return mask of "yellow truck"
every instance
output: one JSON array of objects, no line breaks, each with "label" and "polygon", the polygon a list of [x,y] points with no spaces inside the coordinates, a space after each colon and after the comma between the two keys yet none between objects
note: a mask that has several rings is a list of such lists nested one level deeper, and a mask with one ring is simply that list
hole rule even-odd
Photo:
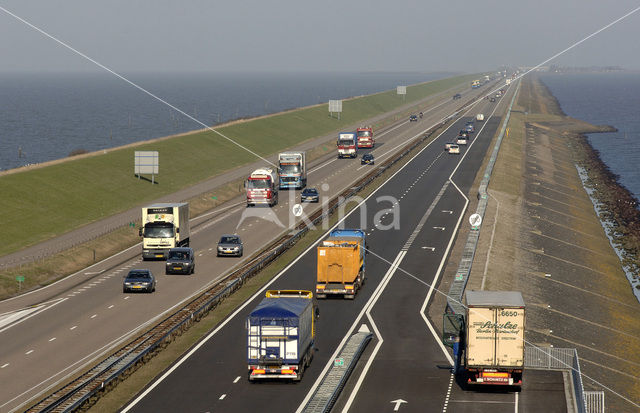
[{"label": "yellow truck", "polygon": [[346,229],[330,231],[329,237],[322,242],[317,248],[317,273],[316,298],[325,298],[328,294],[341,295],[345,298],[354,299],[355,295],[365,282],[365,255],[366,251],[365,232],[361,230]]}]

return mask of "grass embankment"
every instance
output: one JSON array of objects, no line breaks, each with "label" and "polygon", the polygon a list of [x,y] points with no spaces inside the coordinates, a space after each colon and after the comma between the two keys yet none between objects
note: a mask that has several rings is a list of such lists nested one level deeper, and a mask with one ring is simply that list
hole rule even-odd
[{"label": "grass embankment", "polygon": [[[254,161],[254,156],[211,131],[197,131],[142,144],[113,149],[76,158],[53,162],[46,166],[0,174],[0,189],[7,195],[0,202],[3,211],[2,254],[7,254],[142,203],[155,199],[233,168]],[[341,120],[328,117],[325,104],[244,121],[238,121],[216,129],[220,132],[264,156],[313,138],[324,135],[360,120],[384,113],[406,104],[420,100],[457,85],[464,85],[474,76],[461,76],[408,87],[407,100],[402,100],[391,91],[344,101]],[[121,228],[97,239],[31,263],[0,272],[0,299],[19,293],[16,276],[24,276],[23,290],[47,284],[107,257],[139,241],[136,228]],[[157,186],[136,178],[132,173],[132,159],[135,150],[159,150],[162,166]],[[192,216],[196,216],[238,195],[241,182],[231,182],[208,193],[189,199]],[[309,160],[323,155],[334,148],[323,144],[307,152]],[[395,117],[379,121],[375,128],[393,121]],[[177,154],[175,161],[171,161],[171,154]]]},{"label": "grass embankment", "polygon": [[[81,226],[175,191],[256,159],[253,155],[211,131],[199,131],[174,138],[108,151],[44,167],[25,170],[0,176],[0,193],[5,194],[0,201],[0,208],[3,212],[3,230],[0,234],[3,255],[7,254]],[[311,138],[324,135],[348,125],[392,110],[404,104],[416,101],[470,80],[472,76],[461,76],[408,87],[406,101],[399,99],[394,90],[344,101],[341,120],[328,117],[326,105],[320,105],[248,121],[243,121],[218,128],[220,132],[259,155],[266,156]],[[133,173],[133,155],[136,150],[159,150],[161,166],[160,175],[156,177],[157,186],[136,178]]]},{"label": "grass embankment", "polygon": [[[640,364],[640,349],[637,338],[640,334],[640,324],[636,316],[640,306],[631,292],[617,256],[612,249],[575,168],[576,163],[595,171],[586,138],[581,134],[609,130],[602,126],[596,126],[565,116],[557,101],[537,78],[525,78],[509,123],[510,134],[503,142],[489,187],[490,199],[468,288],[478,289],[486,272],[485,290],[521,290],[528,306],[527,335],[528,345],[577,348],[585,385],[588,390],[604,390],[608,410],[617,412],[638,411],[632,403],[640,402],[640,382],[637,378],[637,368]],[[621,199],[609,177],[598,177],[590,173],[590,178],[604,201]]]}]

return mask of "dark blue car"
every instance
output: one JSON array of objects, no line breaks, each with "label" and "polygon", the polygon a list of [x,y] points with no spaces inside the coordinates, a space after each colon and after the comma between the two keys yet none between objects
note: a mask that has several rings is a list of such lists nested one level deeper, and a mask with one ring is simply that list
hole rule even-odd
[{"label": "dark blue car", "polygon": [[315,203],[319,202],[319,194],[316,188],[305,188],[301,194],[301,202],[310,202]]}]

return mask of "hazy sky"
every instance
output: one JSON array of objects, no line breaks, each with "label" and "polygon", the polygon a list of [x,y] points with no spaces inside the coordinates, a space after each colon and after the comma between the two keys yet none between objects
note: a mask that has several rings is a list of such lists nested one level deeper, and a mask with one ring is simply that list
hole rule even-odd
[{"label": "hazy sky", "polygon": [[[640,1],[605,0],[423,0],[353,0],[349,1],[265,0],[204,1],[128,0],[91,1],[87,0],[0,0],[1,6],[118,72],[151,71],[175,72],[198,71],[444,71],[473,72],[493,69],[500,65],[535,65],[639,6]],[[6,13],[0,10],[0,71],[82,71],[99,69]],[[640,15],[639,11],[559,58],[555,63],[569,66],[616,65],[640,70]]]}]

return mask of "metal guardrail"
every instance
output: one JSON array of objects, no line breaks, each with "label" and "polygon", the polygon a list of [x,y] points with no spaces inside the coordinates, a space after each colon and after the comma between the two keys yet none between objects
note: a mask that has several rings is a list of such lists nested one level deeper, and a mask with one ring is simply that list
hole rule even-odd
[{"label": "metal guardrail", "polygon": [[534,347],[525,347],[525,368],[544,370],[563,370],[571,373],[573,387],[575,394],[576,406],[578,413],[605,413],[604,391],[585,391],[583,385],[578,354],[576,349],[570,348]]},{"label": "metal guardrail", "polygon": [[[198,320],[243,284],[246,279],[250,278],[291,247],[311,229],[308,225],[301,223],[292,237],[285,236],[285,241],[276,241],[275,246],[266,249],[267,252],[245,267],[228,274],[222,282],[227,285],[218,284],[202,294],[155,326],[114,353],[84,374],[56,391],[29,408],[26,412],[72,412],[87,403],[95,402],[100,392],[116,384],[120,377],[132,371],[166,343],[184,330],[194,321]],[[423,143],[436,130],[455,118],[477,98],[463,104],[454,114],[424,133],[422,137],[407,145],[401,153],[386,161],[381,166],[359,181],[346,192],[335,197],[330,207],[310,221],[314,226],[326,219],[338,208],[352,197]]]},{"label": "metal guardrail", "polygon": [[351,336],[323,378],[304,408],[303,412],[308,413],[326,413],[330,412],[347,380],[357,363],[362,353],[373,336],[371,332],[359,332]]},{"label": "metal guardrail", "polygon": [[[463,304],[463,296],[470,273],[480,233],[480,228],[470,231],[464,247],[461,259],[453,281],[447,296],[447,304],[446,313],[465,314],[465,308]],[[499,135],[494,146],[492,153],[486,168],[478,190],[479,201],[476,211],[483,219],[486,209],[488,200],[487,189],[489,182],[507,126],[512,108],[520,87],[520,81],[511,101]]]}]

